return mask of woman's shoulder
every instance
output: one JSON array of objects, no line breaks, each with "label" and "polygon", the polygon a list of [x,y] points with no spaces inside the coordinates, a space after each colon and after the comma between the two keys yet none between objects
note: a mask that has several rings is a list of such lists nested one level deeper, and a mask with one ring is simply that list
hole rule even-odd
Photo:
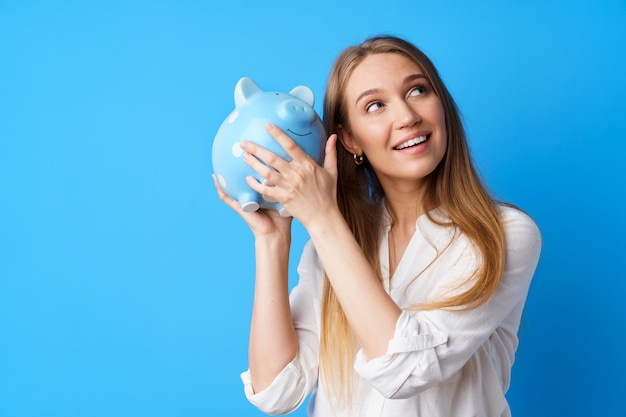
[{"label": "woman's shoulder", "polygon": [[539,229],[533,218],[527,213],[521,209],[513,205],[506,203],[500,203],[499,208],[501,215],[505,225],[509,227],[512,226],[529,227],[527,228],[535,229],[538,233]]},{"label": "woman's shoulder", "polygon": [[309,285],[316,293],[320,292],[323,284],[324,272],[323,266],[314,246],[311,240],[305,242],[297,269],[299,276],[299,283]]},{"label": "woman's shoulder", "polygon": [[531,216],[519,208],[508,204],[500,204],[499,206],[504,227],[507,245],[512,245],[521,249],[525,247],[535,249],[541,246],[541,235],[539,227]]},{"label": "woman's shoulder", "polygon": [[309,238],[304,244],[301,255],[300,263],[302,264],[301,267],[307,267],[315,269],[321,266],[321,262],[316,251],[312,242]]}]

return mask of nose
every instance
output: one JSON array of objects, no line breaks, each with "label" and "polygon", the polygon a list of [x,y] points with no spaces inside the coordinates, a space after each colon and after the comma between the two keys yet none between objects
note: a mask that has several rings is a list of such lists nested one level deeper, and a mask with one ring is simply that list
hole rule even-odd
[{"label": "nose", "polygon": [[399,102],[397,107],[396,122],[396,127],[399,128],[410,127],[421,122],[421,118],[417,109],[409,103],[405,101]]},{"label": "nose", "polygon": [[296,118],[300,120],[312,122],[315,118],[315,114],[312,108],[304,103],[298,100],[294,99],[288,99],[281,103],[278,109],[278,113],[279,117],[283,119],[287,119],[291,117]]}]

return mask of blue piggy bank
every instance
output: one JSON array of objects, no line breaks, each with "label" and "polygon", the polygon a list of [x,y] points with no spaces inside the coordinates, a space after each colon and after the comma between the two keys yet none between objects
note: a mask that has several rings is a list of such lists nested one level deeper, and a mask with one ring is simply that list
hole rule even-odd
[{"label": "blue piggy bank", "polygon": [[242,160],[243,152],[239,144],[245,140],[253,142],[269,150],[287,161],[292,160],[275,140],[267,133],[265,128],[268,123],[272,123],[280,128],[288,135],[309,155],[320,164],[322,160],[326,135],[322,122],[313,108],[314,102],[314,95],[311,89],[305,86],[297,86],[288,93],[263,91],[252,79],[243,77],[236,83],[234,94],[235,108],[221,125],[214,139],[212,151],[212,160],[214,172],[221,187],[232,198],[238,201],[243,211],[252,212],[262,208],[275,209],[283,216],[289,216],[288,211],[277,202],[256,192],[249,187],[245,178],[253,175],[260,183],[265,180]]}]

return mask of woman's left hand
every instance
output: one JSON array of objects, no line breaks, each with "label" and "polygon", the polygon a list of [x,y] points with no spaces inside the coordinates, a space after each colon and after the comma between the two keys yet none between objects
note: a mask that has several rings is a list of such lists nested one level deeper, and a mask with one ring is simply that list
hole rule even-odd
[{"label": "woman's left hand", "polygon": [[307,154],[286,134],[279,127],[269,123],[266,128],[268,132],[282,147],[292,160],[288,162],[270,151],[249,141],[244,141],[241,146],[245,153],[244,160],[266,181],[262,184],[251,176],[246,179],[252,189],[281,203],[293,217],[298,219],[306,228],[319,214],[337,207],[336,198],[337,176],[337,162],[335,146],[337,138],[335,134],[331,135],[326,142],[324,163],[322,167]]}]

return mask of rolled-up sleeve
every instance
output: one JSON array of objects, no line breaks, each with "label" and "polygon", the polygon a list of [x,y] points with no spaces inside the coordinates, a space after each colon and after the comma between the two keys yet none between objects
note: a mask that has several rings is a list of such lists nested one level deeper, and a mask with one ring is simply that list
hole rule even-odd
[{"label": "rolled-up sleeve", "polygon": [[[427,323],[414,321],[409,313],[403,312],[400,316],[397,323],[394,337],[389,343],[386,355],[367,361],[361,349],[356,355],[355,369],[360,376],[367,381],[387,398],[403,398],[402,393],[397,392],[409,382],[413,386],[426,388],[430,383],[441,379],[441,372],[435,348],[447,342],[447,336],[442,332]],[[413,389],[405,389],[408,395],[415,394]]]},{"label": "rolled-up sleeve", "polygon": [[241,374],[241,378],[244,384],[244,391],[247,398],[251,403],[264,412],[270,415],[281,415],[286,414],[294,410],[305,400],[307,391],[306,388],[307,383],[300,366],[299,359],[297,356],[293,361],[288,364],[276,377],[269,387],[258,393],[254,392],[249,370]]}]

